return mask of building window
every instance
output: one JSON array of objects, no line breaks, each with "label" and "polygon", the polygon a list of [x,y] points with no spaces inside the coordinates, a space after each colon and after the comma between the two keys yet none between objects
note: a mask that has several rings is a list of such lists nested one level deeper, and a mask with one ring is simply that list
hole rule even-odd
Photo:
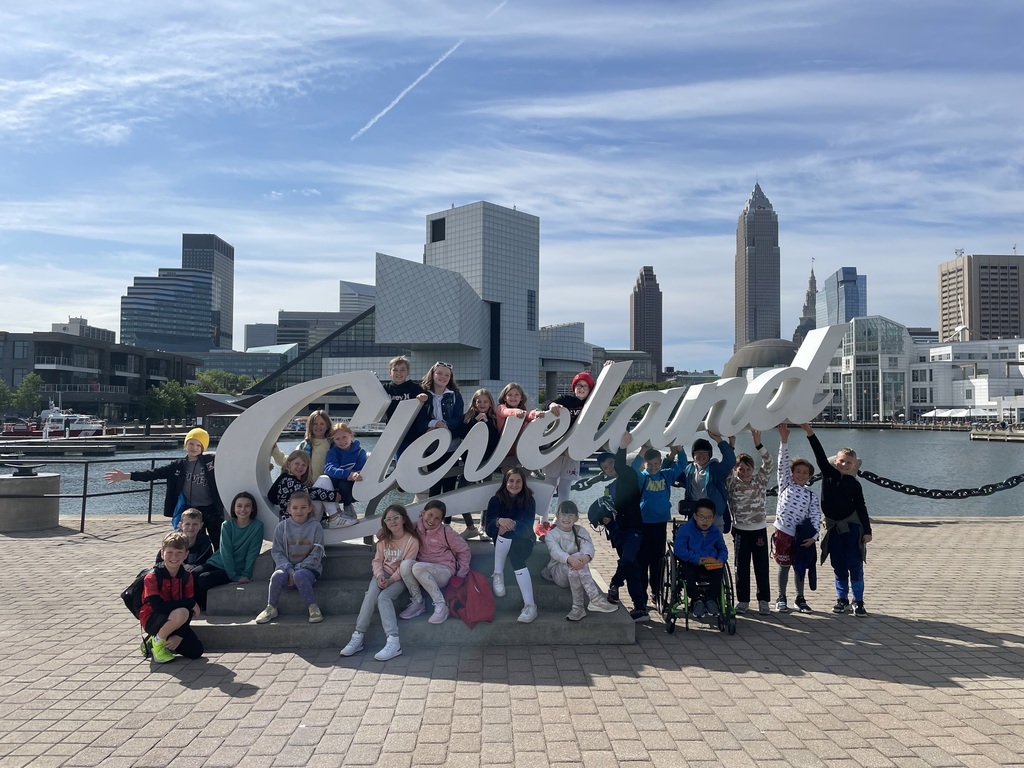
[{"label": "building window", "polygon": [[538,322],[537,317],[537,291],[530,289],[527,293],[526,322],[528,331],[536,331]]},{"label": "building window", "polygon": [[966,390],[965,393],[965,399],[969,401],[973,399],[973,394],[972,390]]},{"label": "building window", "polygon": [[444,241],[446,238],[446,220],[444,217],[432,220],[430,224],[430,242],[433,243]]},{"label": "building window", "polygon": [[16,389],[21,385],[22,381],[29,373],[29,369],[15,368],[12,373],[12,387]]},{"label": "building window", "polygon": [[29,348],[30,342],[26,341],[14,341],[13,346],[13,355],[14,359],[26,359],[29,355]]}]

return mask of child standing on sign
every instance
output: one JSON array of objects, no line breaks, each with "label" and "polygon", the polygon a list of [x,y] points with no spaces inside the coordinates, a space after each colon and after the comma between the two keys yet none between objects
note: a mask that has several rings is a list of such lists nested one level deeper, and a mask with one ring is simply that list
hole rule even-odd
[{"label": "child standing on sign", "polygon": [[[398,356],[389,361],[389,373],[391,380],[384,384],[384,389],[390,399],[384,418],[385,423],[390,421],[400,403],[407,400],[418,399],[421,404],[426,402],[427,396],[422,386],[417,382],[409,378],[410,372],[410,362],[405,356]],[[421,433],[414,422],[396,450],[396,460],[404,451]]]},{"label": "child standing on sign", "polygon": [[275,530],[272,548],[272,556],[277,568],[271,577],[268,594],[268,605],[256,618],[256,624],[268,623],[278,616],[277,605],[285,587],[297,589],[307,605],[310,623],[323,622],[323,616],[317,604],[313,587],[322,571],[322,561],[325,553],[323,529],[319,523],[311,518],[312,506],[309,494],[300,491],[293,494],[289,500],[288,517],[283,518]]},{"label": "child standing on sign", "polygon": [[[549,410],[554,416],[559,416],[563,409],[567,411],[570,421],[570,426],[575,423],[583,409],[587,400],[594,388],[594,379],[587,370],[577,374],[572,380],[571,387],[572,393],[549,401],[545,410]],[[559,503],[569,500],[572,486],[579,479],[580,462],[569,457],[568,453],[563,453],[544,469],[545,476],[548,480],[557,482],[556,494]],[[542,538],[552,528],[548,520],[549,512],[547,508],[542,511],[541,520],[535,525],[535,533]]]},{"label": "child standing on sign", "polygon": [[593,560],[595,551],[593,542],[588,532],[578,524],[579,514],[577,506],[571,501],[560,502],[556,512],[556,525],[544,538],[551,558],[541,575],[561,587],[570,589],[572,597],[572,609],[566,617],[567,621],[578,621],[586,617],[587,610],[605,613],[615,612],[618,606],[609,603],[595,582],[590,571],[590,564]]},{"label": "child standing on sign", "polygon": [[[428,371],[421,383],[428,396],[418,418],[418,424],[421,434],[425,434],[430,430],[448,430],[451,440],[445,454],[428,465],[425,471],[432,472],[447,462],[460,441],[458,435],[465,412],[463,398],[454,377],[452,364],[437,361]],[[429,496],[437,496],[450,491],[456,487],[457,477],[453,475],[440,480],[429,489]]]},{"label": "child standing on sign", "polygon": [[[766,493],[772,466],[771,455],[761,442],[761,432],[752,429],[751,434],[760,457],[760,465],[755,473],[753,457],[745,453],[737,455],[735,469],[726,482],[728,503],[732,518],[732,529],[735,557],[737,600],[736,613],[745,613],[749,608],[750,596],[750,574],[752,562],[756,582],[758,611],[762,615],[770,614],[769,551],[766,518]],[[730,447],[734,447],[736,437],[729,437]]]},{"label": "child standing on sign", "polygon": [[[461,439],[465,439],[471,430],[478,424],[485,425],[487,432],[487,445],[485,457],[489,458],[497,446],[500,436],[496,412],[492,395],[487,389],[482,388],[474,392],[470,405],[466,412],[458,434]],[[471,513],[465,512],[463,517],[466,527],[461,536],[467,540],[481,535],[480,529],[476,527]]]},{"label": "child standing on sign", "polygon": [[774,525],[773,541],[776,561],[779,565],[776,611],[782,613],[788,612],[787,589],[790,569],[795,565],[796,605],[800,612],[808,613],[812,612],[804,596],[805,573],[799,562],[802,549],[812,548],[818,538],[821,514],[818,496],[809,486],[815,470],[808,460],[800,458],[789,460],[788,447],[789,427],[783,423],[778,426],[781,441],[779,453],[778,474],[779,493]]},{"label": "child standing on sign", "polygon": [[[503,430],[506,422],[510,417],[522,420],[528,423],[537,418],[543,418],[544,411],[529,410],[527,395],[520,385],[514,382],[506,385],[499,394],[496,411],[497,417],[497,426],[499,433]],[[517,441],[513,445],[508,454],[502,461],[500,469],[503,473],[519,463],[516,457],[516,445]]]}]

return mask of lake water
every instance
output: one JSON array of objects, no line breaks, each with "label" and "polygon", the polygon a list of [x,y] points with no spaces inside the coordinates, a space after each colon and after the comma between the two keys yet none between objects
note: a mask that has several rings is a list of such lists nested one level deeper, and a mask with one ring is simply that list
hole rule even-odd
[{"label": "lake water", "polygon": [[[927,488],[948,489],[973,488],[1002,481],[1023,471],[1024,444],[970,441],[966,433],[947,432],[822,429],[817,434],[829,455],[846,446],[854,448],[863,460],[863,469],[894,480]],[[935,500],[905,495],[879,487],[862,479],[869,512],[873,517],[1018,516],[1024,514],[1024,486],[999,492],[986,497],[950,500]],[[102,481],[102,473],[114,467],[127,471],[149,468],[149,462],[134,461],[132,453],[124,453],[106,463],[92,465],[89,476],[90,492],[143,488],[144,484],[127,482],[111,486]],[[140,514],[146,511],[147,497],[143,494],[89,499],[87,514]],[[40,470],[61,472],[63,493],[80,493],[82,486],[82,469],[53,464]],[[797,429],[790,436],[790,455],[814,459],[803,433]],[[603,483],[574,493],[573,498],[583,511],[603,490]],[[79,514],[81,502],[77,499],[63,499],[61,505],[61,514]],[[763,434],[764,443],[777,459],[778,433],[771,431]],[[738,437],[737,452],[745,451],[756,455],[748,432]],[[164,453],[147,453],[168,461],[184,454],[178,449]],[[158,516],[162,509],[162,487],[154,495],[154,514]],[[376,440],[371,437],[359,439],[364,448],[371,450]],[[281,442],[280,448],[287,454],[299,441]],[[393,501],[408,501],[411,496],[395,492]],[[768,498],[768,511],[774,512],[774,498]],[[677,488],[673,493],[673,502],[682,495]]]}]

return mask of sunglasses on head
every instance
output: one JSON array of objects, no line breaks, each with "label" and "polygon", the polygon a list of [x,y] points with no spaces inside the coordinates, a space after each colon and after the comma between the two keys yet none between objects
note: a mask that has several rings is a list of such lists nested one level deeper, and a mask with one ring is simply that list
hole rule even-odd
[{"label": "sunglasses on head", "polygon": [[448,368],[449,370],[453,370],[453,365],[450,363],[438,361],[434,365],[435,369],[438,366],[442,366]]}]

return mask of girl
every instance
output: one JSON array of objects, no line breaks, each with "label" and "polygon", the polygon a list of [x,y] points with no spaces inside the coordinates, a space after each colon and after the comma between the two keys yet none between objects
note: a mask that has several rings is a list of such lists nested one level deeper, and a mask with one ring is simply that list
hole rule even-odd
[{"label": "girl", "polygon": [[327,410],[316,410],[309,416],[304,440],[296,447],[310,455],[310,477],[315,477],[323,476],[327,453],[331,446],[330,436],[333,424]]},{"label": "girl", "polygon": [[[732,517],[732,529],[735,557],[737,598],[736,613],[742,613],[748,611],[750,598],[750,571],[752,562],[756,581],[758,612],[763,615],[769,614],[770,598],[768,541],[765,511],[766,492],[772,464],[771,454],[762,444],[760,431],[750,429],[761,463],[755,474],[753,457],[746,453],[738,454],[733,472],[726,480],[727,498]],[[730,446],[734,446],[736,438],[732,435],[729,439]]]},{"label": "girl", "polygon": [[304,450],[296,449],[287,456],[284,467],[268,492],[268,499],[271,504],[278,504],[280,511],[279,515],[282,519],[288,515],[289,500],[294,493],[301,491],[308,493],[310,499],[320,503],[328,512],[329,516],[338,512],[333,486],[328,490],[321,487],[310,487],[310,457]]},{"label": "girl", "polygon": [[403,560],[400,567],[400,573],[412,599],[408,606],[399,615],[399,619],[411,619],[424,613],[425,609],[421,587],[426,590],[433,603],[434,611],[428,622],[434,624],[443,623],[450,615],[442,591],[454,575],[464,579],[469,572],[471,555],[468,544],[443,522],[447,507],[442,500],[434,499],[426,503],[415,526],[420,539],[420,544],[416,561]]},{"label": "girl", "polygon": [[309,623],[323,622],[323,616],[317,604],[313,587],[322,571],[322,560],[325,553],[323,529],[318,522],[311,518],[312,504],[309,495],[303,490],[292,494],[289,500],[286,516],[278,524],[275,530],[272,548],[272,556],[277,568],[271,577],[268,594],[268,604],[255,620],[257,624],[268,623],[278,616],[277,604],[285,587],[296,588],[308,606]]},{"label": "girl", "polygon": [[[499,394],[496,411],[497,417],[497,426],[499,433],[503,430],[508,418],[516,418],[530,422],[537,418],[543,418],[544,411],[528,410],[527,395],[520,385],[514,382],[506,385]],[[516,457],[516,447],[514,443],[512,448],[502,462],[501,471],[504,472],[518,464]]]},{"label": "girl", "polygon": [[210,438],[208,433],[200,428],[194,428],[187,433],[184,443],[187,456],[162,467],[126,473],[115,468],[105,473],[104,478],[109,484],[131,479],[137,481],[166,480],[163,516],[171,518],[173,527],[177,527],[181,512],[190,507],[198,509],[202,512],[204,526],[215,549],[219,549],[220,539],[220,527],[224,517],[224,512],[214,477],[214,456],[205,456],[204,452],[209,446]]},{"label": "girl", "polygon": [[[547,409],[557,417],[564,408],[569,413],[570,425],[575,423],[595,385],[592,375],[587,370],[577,374],[571,381],[572,394],[560,397],[549,402]],[[571,459],[567,452],[562,454],[544,469],[545,478],[557,484],[557,498],[559,503],[569,500],[572,485],[579,479],[580,461]],[[543,511],[543,519],[536,524],[536,532],[542,539],[552,527],[548,521],[549,511],[546,507]]]},{"label": "girl", "polygon": [[327,454],[324,472],[333,484],[344,505],[342,513],[336,517],[329,517],[327,527],[332,528],[349,526],[357,522],[353,491],[354,483],[363,480],[360,472],[367,460],[367,452],[361,448],[359,441],[354,439],[354,432],[348,424],[340,423],[332,429],[331,439],[333,444]]},{"label": "girl", "polygon": [[[487,389],[480,388],[474,394],[469,407],[466,412],[459,431],[460,440],[466,437],[476,424],[481,423],[486,426],[488,437],[485,457],[490,457],[496,447],[500,437],[493,397]],[[475,526],[472,514],[467,512],[462,515],[467,528],[460,535],[467,540],[480,535],[480,530]],[[450,517],[444,521],[450,523]]]},{"label": "girl", "polygon": [[573,501],[560,502],[556,512],[556,525],[544,538],[551,559],[540,575],[561,587],[570,589],[572,600],[572,609],[566,617],[567,621],[578,621],[586,617],[588,611],[610,613],[615,612],[618,606],[607,601],[592,577],[590,566],[595,554],[594,544],[586,529],[576,524],[579,519],[579,510]]},{"label": "girl", "polygon": [[379,611],[382,623],[387,639],[385,647],[374,656],[377,661],[386,661],[401,654],[394,600],[406,589],[400,570],[402,563],[407,560],[415,560],[420,547],[420,538],[403,505],[393,504],[385,510],[383,520],[384,526],[377,534],[376,554],[372,562],[373,577],[365,594],[356,622],[355,630],[348,644],[341,650],[340,655],[347,658],[363,649],[364,638],[375,608]]},{"label": "girl", "polygon": [[526,564],[535,544],[533,526],[536,516],[536,503],[532,492],[527,486],[524,471],[519,467],[509,470],[504,476],[500,490],[490,499],[485,516],[486,532],[494,542],[495,551],[492,583],[495,596],[502,597],[506,594],[503,573],[506,559],[511,561],[516,580],[524,599],[524,607],[517,621],[528,624],[537,618],[537,609],[534,599],[531,577]]},{"label": "girl", "polygon": [[802,458],[789,459],[788,450],[789,427],[783,423],[778,426],[781,441],[779,452],[778,477],[779,490],[773,537],[776,561],[779,565],[777,612],[784,613],[788,611],[786,594],[790,569],[795,564],[796,605],[800,612],[812,612],[804,597],[804,587],[806,564],[805,552],[810,552],[810,563],[814,562],[813,548],[819,534],[821,513],[818,495],[808,488],[814,473],[813,465],[807,460]]},{"label": "girl", "polygon": [[[437,361],[428,371],[421,383],[428,396],[417,421],[417,427],[421,434],[434,429],[447,429],[451,434],[452,440],[445,455],[428,465],[426,471],[431,472],[445,463],[460,441],[459,432],[465,410],[463,399],[455,380],[451,364]],[[428,496],[436,496],[452,490],[456,487],[457,475],[444,478],[429,489]]]},{"label": "girl", "polygon": [[264,526],[256,517],[256,499],[251,493],[243,491],[234,496],[230,506],[230,518],[223,522],[221,528],[221,548],[205,563],[192,571],[197,580],[197,599],[201,609],[205,611],[207,594],[213,587],[231,583],[249,583],[252,579],[254,564],[262,546]]}]

